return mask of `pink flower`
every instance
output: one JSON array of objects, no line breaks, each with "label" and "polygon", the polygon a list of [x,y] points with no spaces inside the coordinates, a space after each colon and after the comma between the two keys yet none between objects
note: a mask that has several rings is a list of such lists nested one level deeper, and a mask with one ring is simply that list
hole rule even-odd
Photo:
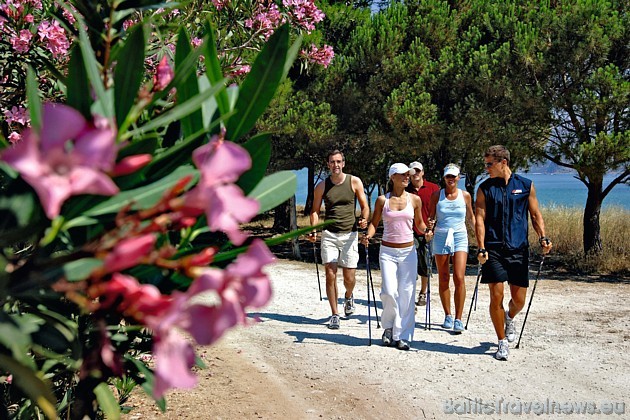
[{"label": "pink flower", "polygon": [[229,0],[212,0],[213,5],[215,6],[217,10],[221,10],[227,3],[228,5]]},{"label": "pink flower", "polygon": [[216,291],[220,299],[218,304],[211,306],[195,304],[186,309],[190,317],[181,320],[179,325],[188,330],[199,344],[211,344],[221,337],[226,330],[238,324],[245,324],[247,319],[245,311],[247,307],[259,308],[263,306],[270,300],[272,292],[270,282],[266,274],[261,270],[264,266],[276,260],[262,240],[257,239],[253,241],[247,252],[239,256],[236,261],[223,270],[213,268],[201,269],[201,275],[194,280],[187,293],[191,297],[197,294],[209,291]]},{"label": "pink flower", "polygon": [[34,188],[48,217],[52,219],[60,214],[62,205],[70,196],[83,194],[114,195],[119,191],[111,179],[104,173],[112,170],[115,159],[115,131],[110,128],[96,128],[87,122],[78,111],[64,105],[56,104],[45,104],[42,111],[43,120],[40,138],[37,133],[29,129],[24,132],[22,140],[13,147],[5,149],[0,155],[0,159],[19,172],[23,179]]},{"label": "pink flower", "polygon": [[197,379],[190,369],[194,366],[195,360],[195,354],[191,345],[183,337],[173,330],[167,330],[162,334],[154,336],[153,353],[155,357],[155,381],[153,389],[153,395],[155,399],[161,398],[168,389],[175,388],[182,388],[186,389],[193,388],[197,383]]},{"label": "pink flower", "polygon": [[67,38],[64,30],[60,25],[58,21],[52,21],[52,23],[43,20],[38,29],[38,34],[41,41],[46,41],[46,45],[53,55],[54,58],[62,57],[66,55],[70,46],[70,43]]},{"label": "pink flower", "polygon": [[234,77],[242,75],[247,74],[251,71],[251,66],[249,65],[242,65],[238,67],[231,71],[230,76]]},{"label": "pink flower", "polygon": [[247,236],[239,230],[240,223],[247,222],[257,214],[260,205],[256,200],[245,197],[241,189],[233,184],[241,174],[251,167],[251,159],[247,151],[234,143],[222,140],[215,136],[209,144],[200,147],[193,152],[193,161],[201,173],[201,178],[197,186],[185,195],[185,204],[188,209],[203,209],[206,213],[208,225],[211,231],[224,231],[235,245],[239,245],[243,243]]},{"label": "pink flower", "polygon": [[151,162],[152,158],[152,154],[140,154],[126,157],[120,160],[115,166],[112,173],[113,177],[127,175],[133,173],[137,171]]},{"label": "pink flower", "polygon": [[22,137],[20,134],[14,131],[12,132],[11,132],[8,138],[11,143],[14,144],[20,141]]},{"label": "pink flower", "polygon": [[25,53],[29,51],[30,47],[30,42],[33,36],[29,30],[24,29],[19,31],[19,35],[11,37],[10,41],[12,46],[16,52],[21,53]]},{"label": "pink flower", "polygon": [[203,39],[197,37],[193,37],[191,41],[191,44],[196,48],[200,46],[203,42]]},{"label": "pink flower", "polygon": [[128,238],[121,240],[107,256],[104,262],[105,269],[109,272],[121,271],[127,269],[136,265],[153,250],[157,238],[151,234],[146,234],[141,236]]},{"label": "pink flower", "polygon": [[26,108],[22,107],[13,106],[10,110],[5,110],[4,113],[7,124],[18,123],[24,126],[28,124],[30,120]]},{"label": "pink flower", "polygon": [[303,50],[301,51],[301,55],[307,59],[310,62],[321,65],[325,68],[329,66],[331,62],[334,57],[334,52],[332,47],[328,45],[325,45],[320,49],[313,44],[312,44],[309,51]]},{"label": "pink flower", "polygon": [[153,88],[154,91],[160,91],[167,87],[174,77],[174,73],[168,62],[167,56],[163,56],[156,69],[153,80],[154,85]]}]

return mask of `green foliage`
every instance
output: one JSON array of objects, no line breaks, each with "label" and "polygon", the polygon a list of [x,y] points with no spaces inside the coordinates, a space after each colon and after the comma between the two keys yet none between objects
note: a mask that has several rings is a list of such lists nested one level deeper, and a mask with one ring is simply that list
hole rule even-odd
[{"label": "green foliage", "polygon": [[[179,31],[174,63],[174,76],[162,91],[145,71],[145,58],[154,54],[148,19],[139,23],[128,32],[122,28],[126,17],[164,5],[154,1],[123,2],[77,2],[78,14],[93,12],[75,26],[79,42],[70,55],[68,77],[63,80],[67,102],[91,121],[94,114],[110,118],[117,125],[118,161],[145,153],[153,156],[150,164],[130,174],[114,179],[121,192],[110,197],[82,195],[67,200],[54,221],[45,216],[36,191],[4,163],[1,167],[0,230],[0,304],[4,307],[0,319],[0,374],[13,374],[13,385],[4,384],[1,407],[20,407],[9,414],[19,417],[120,418],[121,405],[132,387],[139,384],[150,395],[155,391],[155,372],[138,357],[150,353],[153,337],[129,312],[90,309],[100,301],[89,296],[96,274],[108,269],[103,262],[108,253],[99,251],[106,243],[114,244],[125,237],[108,236],[126,224],[122,219],[138,217],[137,227],[151,228],[151,214],[160,215],[163,207],[197,184],[200,171],[192,166],[191,152],[214,137],[224,142],[240,140],[252,159],[252,167],[239,178],[237,185],[260,204],[260,212],[269,211],[295,194],[296,176],[289,172],[266,174],[272,152],[270,134],[247,135],[260,116],[264,113],[298,53],[301,38],[289,45],[290,29],[285,25],[269,38],[241,85],[227,90],[213,36],[208,35],[198,48],[191,47],[190,34],[185,28]],[[160,264],[138,263],[127,271],[143,284],[156,285],[164,294],[177,290],[184,291],[193,280],[191,273],[171,265],[211,246],[221,249],[219,261],[225,266],[249,247],[235,247],[220,230],[203,227],[204,216],[193,226],[175,227],[157,235],[157,246],[177,252],[160,256]],[[35,71],[28,72],[27,92],[33,130],[42,130],[41,105]],[[199,58],[203,55],[210,70],[197,75]],[[119,394],[115,396],[110,385],[118,383]],[[157,399],[158,407],[165,409],[165,399]],[[302,232],[284,235],[284,241]],[[106,15],[111,25],[101,21]]]}]

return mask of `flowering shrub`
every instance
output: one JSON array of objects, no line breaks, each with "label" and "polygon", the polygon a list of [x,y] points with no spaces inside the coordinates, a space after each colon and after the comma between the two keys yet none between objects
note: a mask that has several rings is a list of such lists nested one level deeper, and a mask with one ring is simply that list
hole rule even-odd
[{"label": "flowering shrub", "polygon": [[[170,389],[195,386],[194,366],[201,366],[193,344],[213,344],[229,327],[250,322],[245,311],[265,305],[272,293],[264,268],[274,260],[266,243],[242,230],[241,224],[287,200],[296,190],[296,178],[289,172],[265,175],[271,152],[269,134],[247,135],[263,112],[299,50],[299,41],[290,47],[288,26],[278,27],[263,47],[240,85],[227,88],[211,30],[195,49],[186,30],[179,31],[172,66],[164,59],[153,74],[145,75],[145,53],[153,54],[145,37],[147,23],[138,22],[125,37],[116,38],[85,32],[96,24],[86,25],[77,13],[78,40],[71,41],[64,97],[42,103],[33,70],[27,73],[26,90],[31,127],[23,131],[22,138],[0,151],[0,247],[0,332],[0,417],[94,418],[104,414],[110,419],[120,416],[120,406],[135,383],[142,386],[165,409],[164,394]],[[26,112],[16,106],[6,118],[13,124],[26,121]],[[93,46],[114,52],[109,61],[93,50]],[[198,57],[203,57],[206,71],[198,75]],[[278,243],[303,232],[298,231],[272,240]],[[123,27],[120,21],[102,28]],[[46,27],[49,35],[55,31],[54,25]]]},{"label": "flowering shrub", "polygon": [[24,107],[26,79],[26,67],[22,64],[27,63],[40,70],[39,83],[40,90],[49,93],[51,98],[59,98],[54,89],[55,69],[65,67],[72,39],[58,21],[52,15],[57,12],[68,21],[74,19],[68,11],[59,12],[59,7],[54,1],[40,0],[0,0],[0,122],[4,119],[2,131],[8,134],[10,142],[17,142],[21,137],[21,132],[30,123]]}]

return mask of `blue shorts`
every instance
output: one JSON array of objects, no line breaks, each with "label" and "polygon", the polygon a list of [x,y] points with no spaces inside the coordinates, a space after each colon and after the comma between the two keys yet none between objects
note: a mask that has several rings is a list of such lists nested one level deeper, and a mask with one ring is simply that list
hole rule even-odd
[{"label": "blue shorts", "polygon": [[487,250],[488,254],[488,261],[482,265],[482,272],[481,283],[497,283],[506,281],[511,285],[528,288],[529,284],[529,249],[523,249],[521,250]]},{"label": "blue shorts", "polygon": [[462,251],[468,253],[468,234],[466,230],[459,230],[453,231],[453,242],[452,246],[448,246],[447,243],[448,230],[444,229],[436,229],[432,241],[432,253],[435,255],[446,255],[448,254],[452,255],[456,252]]}]

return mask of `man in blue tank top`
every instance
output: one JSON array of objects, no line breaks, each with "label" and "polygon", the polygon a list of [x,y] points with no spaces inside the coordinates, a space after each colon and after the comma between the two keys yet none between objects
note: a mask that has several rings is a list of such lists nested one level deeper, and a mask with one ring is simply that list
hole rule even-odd
[{"label": "man in blue tank top", "polygon": [[[512,172],[509,166],[510,152],[502,145],[490,146],[484,155],[485,167],[490,177],[479,186],[476,199],[476,237],[479,248],[478,259],[482,266],[482,274],[481,283],[489,284],[490,296],[490,314],[499,342],[495,358],[499,360],[507,360],[509,355],[509,343],[515,340],[515,328],[513,319],[524,307],[529,278],[528,212],[539,239],[543,254],[549,253],[553,244],[545,235],[545,227],[532,181]],[[511,298],[507,312],[503,307],[504,287],[505,281],[509,283]]]}]

